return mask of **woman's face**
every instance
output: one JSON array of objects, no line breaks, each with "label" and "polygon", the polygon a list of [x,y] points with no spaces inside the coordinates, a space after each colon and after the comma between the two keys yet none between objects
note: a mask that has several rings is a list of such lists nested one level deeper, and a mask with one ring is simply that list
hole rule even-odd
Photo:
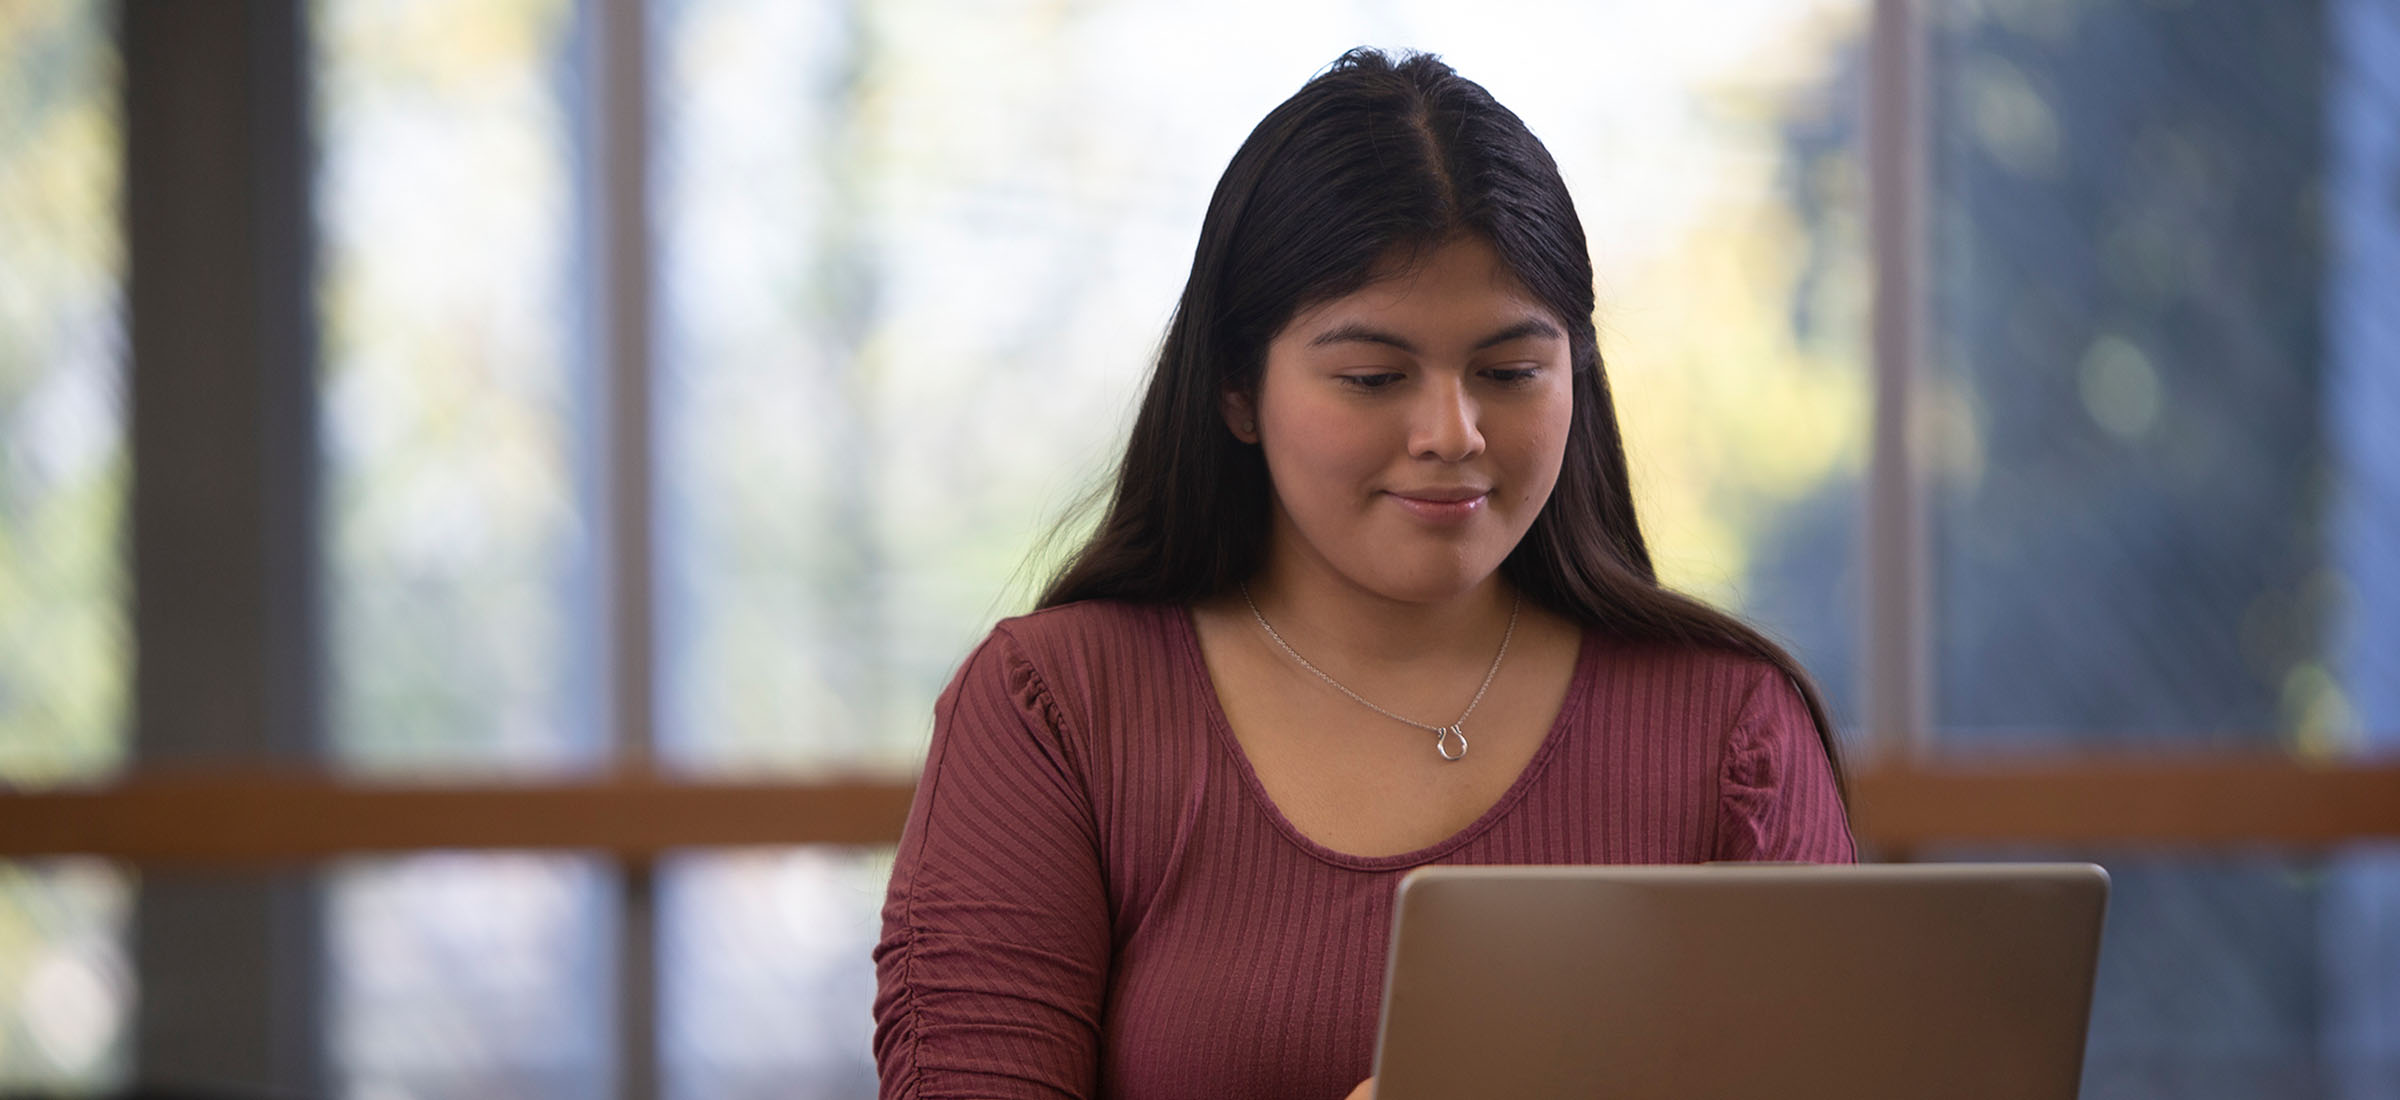
[{"label": "woman's face", "polygon": [[1463,594],[1491,576],[1531,525],[1556,484],[1571,420],[1570,353],[1562,321],[1523,288],[1484,241],[1463,235],[1361,289],[1298,314],[1270,343],[1257,395],[1227,394],[1225,415],[1236,435],[1263,448],[1275,496],[1272,568],[1332,575],[1384,598],[1424,603]]}]

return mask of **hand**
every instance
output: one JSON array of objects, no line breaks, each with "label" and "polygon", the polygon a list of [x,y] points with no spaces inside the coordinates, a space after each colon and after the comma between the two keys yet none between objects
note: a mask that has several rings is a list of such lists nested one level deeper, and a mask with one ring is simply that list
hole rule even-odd
[{"label": "hand", "polygon": [[1345,1100],[1373,1100],[1374,1094],[1374,1078],[1370,1077],[1362,1082],[1349,1093]]}]

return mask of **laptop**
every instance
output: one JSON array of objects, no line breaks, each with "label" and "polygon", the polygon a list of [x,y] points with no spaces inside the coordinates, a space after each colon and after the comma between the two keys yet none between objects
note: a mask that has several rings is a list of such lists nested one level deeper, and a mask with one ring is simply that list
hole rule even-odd
[{"label": "laptop", "polygon": [[2077,1096],[2109,876],[2092,864],[1719,865],[1674,867],[1427,867],[1410,873],[1399,887],[1375,1063],[1378,1100],[1456,1100],[1469,1097],[1556,1098],[1988,1098],[2068,1100]]}]

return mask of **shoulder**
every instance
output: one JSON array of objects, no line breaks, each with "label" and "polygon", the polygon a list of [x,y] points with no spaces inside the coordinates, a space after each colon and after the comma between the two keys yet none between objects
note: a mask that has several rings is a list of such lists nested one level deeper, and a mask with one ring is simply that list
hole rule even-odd
[{"label": "shoulder", "polygon": [[1093,733],[1115,727],[1119,712],[1141,703],[1140,693],[1175,678],[1158,675],[1160,653],[1171,653],[1175,608],[1094,601],[1047,609],[1001,621],[965,656],[936,706],[933,743],[927,767],[962,743],[1005,744],[1021,748],[1028,742],[1065,769],[1080,770],[1093,750]]},{"label": "shoulder", "polygon": [[1153,690],[1176,678],[1170,675],[1189,643],[1188,612],[1179,605],[1094,600],[1072,603],[1002,620],[967,662],[961,676],[1001,674],[1018,687],[1038,695],[1051,706],[1087,715],[1129,695]]},{"label": "shoulder", "polygon": [[1695,737],[1711,741],[1722,783],[1729,795],[1743,788],[1779,787],[1797,773],[1830,781],[1833,767],[1829,748],[1798,682],[1777,663],[1752,654],[1707,647],[1646,644],[1625,649],[1622,654],[1631,670],[1632,695],[1659,711],[1676,716],[1671,724],[1681,729],[1660,732],[1685,744]]},{"label": "shoulder", "polygon": [[1762,708],[1778,708],[1786,702],[1807,713],[1797,688],[1779,666],[1761,657],[1732,650],[1692,644],[1619,638],[1587,632],[1585,660],[1594,664],[1589,681],[1601,698],[1672,716],[1675,725],[1724,733],[1758,716]]},{"label": "shoulder", "polygon": [[1120,650],[1129,645],[1156,645],[1168,640],[1186,612],[1180,605],[1132,603],[1112,600],[1088,600],[1057,606],[1002,620],[992,631],[1029,656],[1069,659]]}]

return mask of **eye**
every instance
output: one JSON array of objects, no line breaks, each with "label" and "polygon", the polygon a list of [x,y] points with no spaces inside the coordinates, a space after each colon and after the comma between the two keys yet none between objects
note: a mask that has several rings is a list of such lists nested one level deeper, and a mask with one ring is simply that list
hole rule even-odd
[{"label": "eye", "polygon": [[1401,373],[1392,371],[1376,371],[1336,375],[1343,385],[1362,390],[1378,390],[1399,382],[1404,377]]},{"label": "eye", "polygon": [[1533,380],[1540,374],[1540,367],[1532,365],[1514,366],[1489,368],[1482,372],[1484,376],[1496,382],[1509,385],[1522,384]]}]

